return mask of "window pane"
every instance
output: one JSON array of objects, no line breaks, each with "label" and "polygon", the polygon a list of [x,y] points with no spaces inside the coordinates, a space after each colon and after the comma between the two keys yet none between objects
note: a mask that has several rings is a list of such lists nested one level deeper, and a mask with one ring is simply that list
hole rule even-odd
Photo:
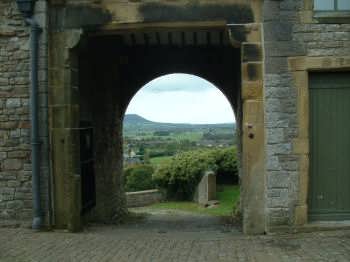
[{"label": "window pane", "polygon": [[[334,4],[334,0],[314,0],[314,9],[317,10],[322,10],[320,11],[329,10],[334,10],[335,8]],[[343,0],[346,1],[350,1],[350,0]]]},{"label": "window pane", "polygon": [[338,0],[338,10],[350,10],[350,0]]}]

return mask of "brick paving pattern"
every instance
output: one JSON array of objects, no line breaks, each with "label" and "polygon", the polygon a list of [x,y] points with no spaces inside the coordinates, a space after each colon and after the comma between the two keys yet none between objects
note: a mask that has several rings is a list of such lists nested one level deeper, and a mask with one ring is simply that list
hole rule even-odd
[{"label": "brick paving pattern", "polygon": [[337,261],[350,261],[350,231],[334,231],[280,235],[254,236],[246,236],[236,231],[211,230],[189,231],[172,230],[168,231],[159,231],[125,226],[121,227],[110,226],[94,226],[87,228],[84,232],[74,234],[61,231],[49,232],[34,232],[28,229],[18,228],[0,228],[0,262],[31,261],[47,261],[51,262],[60,261],[148,261],[152,262],[161,261],[261,261]]}]

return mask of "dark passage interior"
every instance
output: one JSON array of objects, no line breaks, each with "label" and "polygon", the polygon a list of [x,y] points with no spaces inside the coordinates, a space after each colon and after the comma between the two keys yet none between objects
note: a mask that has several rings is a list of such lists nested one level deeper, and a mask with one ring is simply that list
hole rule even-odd
[{"label": "dark passage interior", "polygon": [[[189,32],[157,32],[117,33],[112,35],[94,36],[87,35],[75,51],[79,61],[78,72],[80,111],[80,127],[84,127],[80,133],[80,157],[81,161],[80,170],[82,182],[82,211],[89,220],[105,222],[122,217],[126,210],[125,199],[121,179],[123,161],[122,144],[122,122],[125,110],[131,99],[142,86],[153,79],[169,73],[184,73],[197,75],[215,84],[224,94],[232,105],[236,116],[238,136],[240,132],[242,117],[240,89],[241,89],[241,58],[240,49],[232,47],[228,41],[227,32],[223,28],[210,31],[200,32],[193,30]],[[93,168],[94,172],[87,171]]]}]

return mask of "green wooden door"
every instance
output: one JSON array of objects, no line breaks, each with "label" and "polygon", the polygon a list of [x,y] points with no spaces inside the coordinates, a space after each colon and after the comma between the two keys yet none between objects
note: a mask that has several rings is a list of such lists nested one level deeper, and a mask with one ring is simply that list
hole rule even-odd
[{"label": "green wooden door", "polygon": [[318,73],[310,74],[310,169],[309,192],[309,220],[341,220],[350,219],[350,72],[343,73]]}]

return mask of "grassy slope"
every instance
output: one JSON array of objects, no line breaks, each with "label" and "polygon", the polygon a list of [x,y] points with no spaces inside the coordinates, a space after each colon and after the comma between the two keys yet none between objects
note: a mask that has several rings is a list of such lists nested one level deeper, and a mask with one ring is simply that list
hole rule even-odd
[{"label": "grassy slope", "polygon": [[197,142],[202,138],[203,132],[199,131],[189,131],[187,132],[177,133],[171,134],[171,138],[178,142],[184,140],[194,141]]},{"label": "grassy slope", "polygon": [[173,156],[163,156],[161,157],[156,157],[150,158],[150,160],[151,164],[155,166],[159,166],[161,164],[169,162],[172,157]]},{"label": "grassy slope", "polygon": [[176,209],[191,212],[205,214],[221,216],[227,216],[231,215],[237,204],[239,197],[240,192],[239,190],[239,186],[228,186],[219,186],[223,189],[217,192],[217,198],[220,202],[219,206],[215,208],[205,208],[193,202],[165,202],[152,205],[150,208],[157,209]]}]

